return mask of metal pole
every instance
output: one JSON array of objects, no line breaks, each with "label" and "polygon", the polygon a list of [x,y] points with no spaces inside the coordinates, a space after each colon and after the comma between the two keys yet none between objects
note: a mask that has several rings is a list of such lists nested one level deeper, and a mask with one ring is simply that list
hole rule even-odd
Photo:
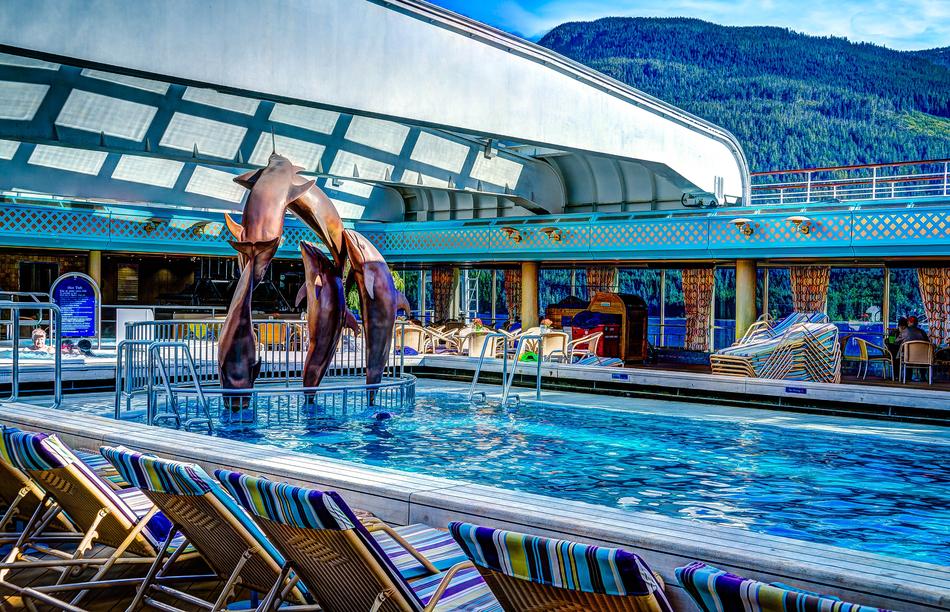
[{"label": "metal pole", "polygon": [[950,162],[944,162],[943,183],[943,195],[946,196],[948,195],[948,183],[950,183]]},{"label": "metal pole", "polygon": [[[12,336],[13,340],[12,367],[11,390],[11,394],[9,401],[14,402],[18,400],[19,383],[18,379],[19,373],[19,308],[13,305],[11,313],[13,324],[13,332]],[[59,355],[59,347],[56,347],[56,354]]]},{"label": "metal pole", "polygon": [[665,347],[665,316],[666,294],[666,270],[662,269],[660,277],[660,332],[658,344],[661,347]]},{"label": "metal pole", "polygon": [[872,169],[872,188],[871,199],[876,199],[877,172],[877,166]]},{"label": "metal pole", "polygon": [[496,324],[497,314],[497,270],[493,269],[491,279],[492,288],[491,297],[491,318],[492,322],[491,325],[493,328]]},{"label": "metal pole", "polygon": [[806,203],[811,203],[811,193],[812,173],[808,171],[806,181]]},{"label": "metal pole", "polygon": [[890,270],[885,264],[884,269],[884,290],[882,309],[883,336],[886,340],[890,319]]}]

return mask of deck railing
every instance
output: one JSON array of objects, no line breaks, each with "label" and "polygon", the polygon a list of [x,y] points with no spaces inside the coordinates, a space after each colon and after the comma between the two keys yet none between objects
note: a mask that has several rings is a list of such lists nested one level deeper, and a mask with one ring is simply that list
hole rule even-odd
[{"label": "deck railing", "polygon": [[874,164],[774,171],[752,173],[751,205],[771,205],[825,203],[837,201],[870,200],[925,197],[950,197],[950,159],[937,159]]}]

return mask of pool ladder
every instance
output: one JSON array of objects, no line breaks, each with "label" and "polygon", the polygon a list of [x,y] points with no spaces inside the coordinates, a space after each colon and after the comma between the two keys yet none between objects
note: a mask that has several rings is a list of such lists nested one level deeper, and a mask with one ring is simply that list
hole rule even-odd
[{"label": "pool ladder", "polygon": [[[209,434],[214,432],[209,406],[202,390],[201,385],[189,347],[184,342],[152,342],[148,347],[148,395],[147,424],[151,425],[160,424],[166,421],[174,420],[176,428],[183,428],[190,431],[198,427],[206,429]],[[201,408],[203,415],[183,419],[179,408],[177,395],[173,390],[164,354],[161,349],[172,349],[175,369],[173,374],[177,379],[180,375],[178,362],[180,350],[191,379],[184,383],[194,386],[199,409]],[[157,406],[153,382],[154,378],[153,374],[156,366],[161,377],[161,381],[166,393],[166,405],[171,408],[171,413],[155,414]]]},{"label": "pool ladder", "polygon": [[[489,341],[494,338],[502,338],[504,342],[502,372],[503,389],[501,403],[501,407],[508,407],[510,402],[514,405],[518,405],[521,400],[520,395],[510,393],[517,367],[518,361],[523,351],[526,341],[537,340],[540,352],[541,340],[541,335],[526,335],[519,337],[514,356],[514,361],[509,375],[508,366],[509,357],[506,343],[508,336],[504,334],[495,332],[487,335],[484,340],[468,396],[469,401],[475,403],[483,403],[487,400],[485,392],[475,392],[476,386],[484,363],[486,350],[491,343]],[[536,384],[536,399],[541,400],[541,358],[539,354],[537,363]]]}]

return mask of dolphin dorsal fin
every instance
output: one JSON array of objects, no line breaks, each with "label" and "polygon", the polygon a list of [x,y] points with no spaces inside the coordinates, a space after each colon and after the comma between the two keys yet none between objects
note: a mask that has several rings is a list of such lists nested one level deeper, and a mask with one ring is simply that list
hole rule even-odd
[{"label": "dolphin dorsal fin", "polygon": [[315,184],[315,180],[309,180],[301,184],[293,184],[288,191],[287,202],[292,202],[298,199],[313,187]]},{"label": "dolphin dorsal fin", "polygon": [[374,291],[374,287],[375,275],[372,269],[364,268],[363,274],[364,284],[365,289],[369,299],[374,300],[375,298]]},{"label": "dolphin dorsal fin", "polygon": [[227,213],[224,214],[227,227],[230,232],[235,239],[235,240],[240,241],[242,240],[243,234],[244,229],[242,225],[238,223]]},{"label": "dolphin dorsal fin", "polygon": [[233,181],[248,189],[251,189],[257,181],[264,169],[255,169],[234,177]]}]

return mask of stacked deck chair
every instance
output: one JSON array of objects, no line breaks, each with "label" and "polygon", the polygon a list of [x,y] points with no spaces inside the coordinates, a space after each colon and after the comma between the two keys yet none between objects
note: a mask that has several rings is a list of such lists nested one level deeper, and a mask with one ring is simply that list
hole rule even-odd
[{"label": "stacked deck chair", "polygon": [[[374,535],[358,519],[342,498],[334,492],[323,492],[218,469],[215,475],[239,502],[251,513],[266,535],[283,554],[287,562],[286,570],[292,571],[313,595],[325,612],[347,612],[367,610],[373,612],[425,612],[434,611],[502,612],[499,606],[479,575],[467,560],[456,564],[444,572],[429,573],[409,582]],[[279,603],[270,596],[262,607],[266,610]]]},{"label": "stacked deck chair", "polygon": [[[239,589],[262,595],[277,590],[281,598],[299,604],[296,609],[316,609],[313,605],[307,606],[305,594],[290,581],[282,570],[284,559],[244,510],[198,465],[162,459],[124,449],[101,447],[101,453],[125,479],[137,486],[162,512],[171,522],[172,528],[143,582],[139,586],[130,609],[146,604],[156,608],[156,597],[160,594],[214,611],[223,609]],[[163,584],[175,559],[175,552],[166,558],[172,535],[177,532],[181,534],[201,555],[223,585],[212,603]],[[178,610],[167,603],[161,606],[164,610]]]},{"label": "stacked deck chair", "polygon": [[[140,566],[154,562],[160,545],[169,537],[170,523],[137,488],[118,490],[79,459],[73,451],[54,435],[16,431],[5,437],[6,450],[13,465],[31,477],[44,493],[44,498],[0,567],[0,589],[59,608],[73,610],[92,588],[127,587],[140,582],[138,578],[105,580],[107,573],[115,566]],[[47,502],[55,502],[68,517],[82,537],[70,550],[45,550],[46,558],[36,558],[29,553],[37,547],[29,542],[28,536],[42,519]],[[54,570],[60,574],[55,584],[33,587],[16,585],[9,573],[25,570]],[[176,559],[183,562],[198,556],[193,551],[182,550]],[[51,595],[61,591],[73,598],[67,602]],[[66,580],[87,575],[87,570],[94,572],[91,578],[80,581]],[[173,549],[181,540],[173,540],[170,545]]]},{"label": "stacked deck chair", "polygon": [[737,343],[710,356],[712,373],[725,375],[760,378],[826,382],[840,382],[841,349],[838,340],[838,330],[822,312],[806,315],[797,312],[769,329],[760,328],[754,333],[746,335]]},{"label": "stacked deck chair", "polygon": [[881,609],[847,603],[837,598],[800,590],[782,584],[768,584],[731,574],[700,562],[695,562],[675,570],[677,579],[702,612],[719,612],[736,610],[746,612],[888,612]]},{"label": "stacked deck chair", "polygon": [[450,531],[468,555],[504,609],[510,612],[523,612],[539,610],[599,610],[617,612],[673,612],[664,592],[662,582],[638,555],[621,549],[606,548],[506,531],[459,522],[449,524]]}]

